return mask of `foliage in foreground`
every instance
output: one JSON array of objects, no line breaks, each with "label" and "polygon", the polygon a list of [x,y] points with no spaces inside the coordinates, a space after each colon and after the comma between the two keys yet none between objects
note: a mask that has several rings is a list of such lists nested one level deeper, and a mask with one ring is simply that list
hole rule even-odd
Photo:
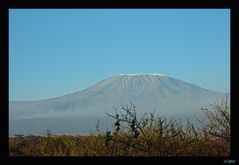
[{"label": "foliage in foreground", "polygon": [[114,131],[98,132],[99,133],[88,136],[55,136],[49,137],[31,136],[16,138],[9,138],[9,155],[12,156],[228,156],[230,151],[230,109],[226,100],[220,104],[216,103],[211,106],[213,110],[206,109],[202,109],[206,117],[205,120],[197,120],[201,125],[200,129],[188,121],[186,125],[183,125],[179,120],[170,120],[157,116],[153,113],[145,114],[141,119],[137,119],[136,108],[132,103],[128,106],[122,108],[120,112],[114,115],[108,114],[107,115],[115,119],[114,127]]}]

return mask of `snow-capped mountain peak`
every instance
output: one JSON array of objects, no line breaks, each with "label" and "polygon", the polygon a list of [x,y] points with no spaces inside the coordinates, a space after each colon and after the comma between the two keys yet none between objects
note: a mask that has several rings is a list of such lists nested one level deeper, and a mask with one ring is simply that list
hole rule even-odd
[{"label": "snow-capped mountain peak", "polygon": [[81,91],[55,98],[37,101],[23,102],[10,102],[10,118],[20,119],[28,117],[29,118],[35,118],[71,116],[93,116],[97,114],[104,116],[105,112],[110,113],[112,110],[112,106],[119,107],[128,104],[130,100],[138,107],[137,111],[142,114],[155,108],[161,114],[189,113],[196,113],[200,107],[214,102],[218,99],[224,96],[223,94],[205,89],[200,87],[168,76],[164,76],[164,74],[152,73],[146,74],[122,74],[118,76],[114,76],[104,79],[89,87]]}]

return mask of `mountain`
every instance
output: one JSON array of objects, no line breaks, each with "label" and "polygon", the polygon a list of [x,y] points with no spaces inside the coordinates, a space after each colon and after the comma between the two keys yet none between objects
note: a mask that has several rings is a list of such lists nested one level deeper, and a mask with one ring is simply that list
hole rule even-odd
[{"label": "mountain", "polygon": [[55,98],[35,101],[14,101],[9,103],[9,115],[10,119],[37,119],[71,117],[93,117],[91,116],[100,117],[105,116],[105,113],[114,113],[114,107],[120,109],[122,105],[127,105],[130,101],[134,103],[138,114],[142,114],[146,112],[151,112],[154,110],[162,115],[189,114],[199,113],[201,107],[217,101],[221,101],[221,98],[225,97],[225,94],[210,90],[161,74],[121,74],[121,75],[110,77],[103,80],[88,88],[75,93],[70,94]]}]

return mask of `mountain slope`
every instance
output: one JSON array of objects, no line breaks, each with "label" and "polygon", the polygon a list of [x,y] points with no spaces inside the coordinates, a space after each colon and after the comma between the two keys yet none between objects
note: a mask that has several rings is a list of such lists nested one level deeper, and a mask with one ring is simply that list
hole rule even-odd
[{"label": "mountain slope", "polygon": [[9,114],[11,119],[37,118],[60,117],[73,117],[100,116],[104,116],[105,112],[110,113],[114,112],[112,106],[119,108],[123,105],[129,104],[131,100],[136,106],[139,114],[154,110],[160,114],[164,115],[168,115],[180,113],[188,113],[192,114],[200,111],[201,106],[218,101],[226,95],[214,91],[208,90],[192,84],[173,78],[158,74],[128,74],[124,75],[115,76],[105,79],[86,89],[78,92],[55,98],[37,101],[21,102],[10,102],[9,107]]}]

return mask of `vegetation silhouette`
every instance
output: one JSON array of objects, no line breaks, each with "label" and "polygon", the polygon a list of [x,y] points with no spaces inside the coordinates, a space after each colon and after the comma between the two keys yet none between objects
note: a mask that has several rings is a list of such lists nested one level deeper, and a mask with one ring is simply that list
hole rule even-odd
[{"label": "vegetation silhouette", "polygon": [[205,119],[197,119],[198,124],[200,124],[200,127],[187,120],[184,126],[180,120],[163,118],[153,112],[154,113],[146,113],[139,119],[136,112],[136,106],[132,103],[126,106],[122,106],[119,112],[115,109],[115,114],[105,114],[108,116],[116,120],[111,131],[108,130],[103,132],[100,131],[100,122],[98,121],[96,125],[96,133],[92,133],[88,136],[68,136],[70,135],[54,136],[50,132],[47,137],[35,136],[30,136],[9,138],[9,156],[230,156],[230,133],[231,129],[230,124],[230,108],[226,99],[222,99],[221,103],[215,103],[210,105],[210,109],[201,107],[201,111],[205,114]]}]

